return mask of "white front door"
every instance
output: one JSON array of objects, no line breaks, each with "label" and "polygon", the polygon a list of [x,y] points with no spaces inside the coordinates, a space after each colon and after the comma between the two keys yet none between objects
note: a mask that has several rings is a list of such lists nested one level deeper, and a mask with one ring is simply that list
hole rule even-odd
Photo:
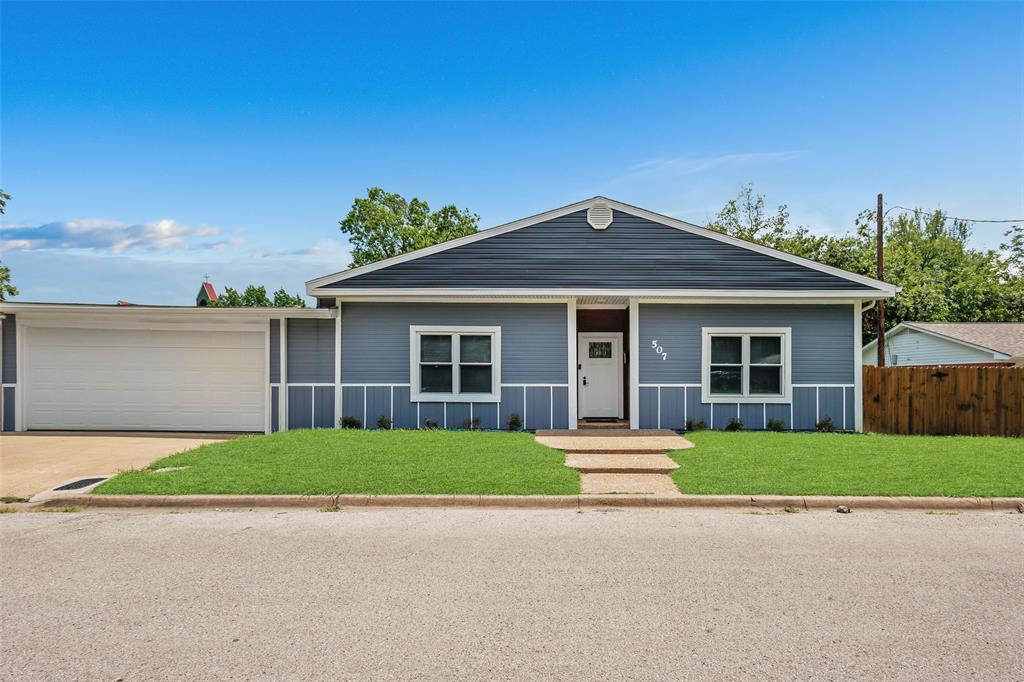
[{"label": "white front door", "polygon": [[580,333],[578,337],[578,401],[580,418],[622,418],[622,333]]}]

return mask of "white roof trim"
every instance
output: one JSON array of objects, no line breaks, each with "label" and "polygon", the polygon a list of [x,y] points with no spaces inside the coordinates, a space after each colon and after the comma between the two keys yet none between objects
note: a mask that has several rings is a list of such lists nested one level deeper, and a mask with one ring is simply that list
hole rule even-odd
[{"label": "white roof trim", "polygon": [[462,246],[586,209],[596,204],[604,204],[613,209],[696,235],[708,238],[790,262],[876,289],[884,296],[893,296],[898,291],[894,285],[852,273],[727,235],[683,221],[600,196],[596,196],[582,201],[475,233],[470,235],[362,266],[327,275],[305,282],[308,295],[328,295],[338,292],[338,288],[316,290],[322,285],[365,274],[394,265]]},{"label": "white roof trim", "polygon": [[561,298],[573,296],[620,296],[642,298],[674,298],[687,297],[759,299],[766,298],[823,298],[868,300],[879,297],[877,293],[864,291],[830,290],[784,290],[698,289],[636,289],[562,288],[540,289],[493,289],[469,287],[463,288],[354,288],[332,287],[318,290],[317,295],[323,297],[339,297],[343,299],[372,297],[429,296],[482,297],[552,297]]},{"label": "white roof trim", "polygon": [[228,318],[280,318],[284,317],[329,318],[334,315],[333,308],[304,308],[246,307],[178,306],[91,304],[44,303],[28,302],[8,302],[0,303],[0,313],[16,314],[72,315],[77,313],[93,315],[103,315],[123,318],[158,315],[180,318],[191,317],[212,320]]},{"label": "white roof trim", "polygon": [[[893,336],[908,330],[912,330],[917,332],[926,334],[949,341],[974,349],[993,354],[995,360],[1010,359],[1009,355],[998,350],[972,343],[959,338],[917,326],[912,323],[901,322],[890,330],[885,335],[887,340]],[[877,347],[877,338],[864,345],[862,350],[865,352],[876,347]]]}]

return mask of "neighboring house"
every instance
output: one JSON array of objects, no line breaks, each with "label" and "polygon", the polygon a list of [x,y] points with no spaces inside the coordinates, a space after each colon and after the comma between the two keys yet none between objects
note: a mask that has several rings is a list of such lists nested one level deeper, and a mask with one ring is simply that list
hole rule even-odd
[{"label": "neighboring house", "polygon": [[448,428],[502,428],[515,413],[527,429],[576,427],[579,419],[627,419],[632,428],[682,428],[689,418],[720,429],[737,417],[751,430],[778,418],[786,429],[809,429],[828,416],[837,428],[861,429],[861,312],[872,301],[895,294],[894,286],[763,247],[616,201],[598,197],[418,251],[310,280],[306,292],[318,300],[318,309],[129,307],[2,303],[4,429],[131,429],[256,431],[335,426],[343,415],[372,428],[383,415],[396,427],[415,428],[429,421]]},{"label": "neighboring house", "polygon": [[[902,322],[886,333],[885,353],[887,366],[973,364],[987,364],[1024,365],[1024,323],[946,323]],[[863,346],[863,365],[877,365],[877,339]]]}]

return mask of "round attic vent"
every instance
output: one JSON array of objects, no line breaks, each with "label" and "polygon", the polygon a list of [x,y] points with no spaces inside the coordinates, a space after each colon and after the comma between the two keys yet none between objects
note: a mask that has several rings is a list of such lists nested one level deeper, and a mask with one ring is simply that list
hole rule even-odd
[{"label": "round attic vent", "polygon": [[595,204],[588,209],[587,214],[587,220],[591,227],[598,230],[606,229],[613,222],[613,211],[607,204]]}]

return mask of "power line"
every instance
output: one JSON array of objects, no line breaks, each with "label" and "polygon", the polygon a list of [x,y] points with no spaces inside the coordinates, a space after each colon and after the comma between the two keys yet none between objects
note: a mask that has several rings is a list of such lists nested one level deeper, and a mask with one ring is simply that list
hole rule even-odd
[{"label": "power line", "polygon": [[[958,220],[963,222],[980,223],[1024,223],[1024,219],[1010,219],[992,220],[965,218],[950,215],[943,213],[946,219]],[[928,216],[940,213],[939,211],[924,211],[920,209],[913,209],[897,205],[893,205],[886,210],[884,215],[888,215],[889,212],[895,209],[899,209],[910,212],[923,214]]]}]

